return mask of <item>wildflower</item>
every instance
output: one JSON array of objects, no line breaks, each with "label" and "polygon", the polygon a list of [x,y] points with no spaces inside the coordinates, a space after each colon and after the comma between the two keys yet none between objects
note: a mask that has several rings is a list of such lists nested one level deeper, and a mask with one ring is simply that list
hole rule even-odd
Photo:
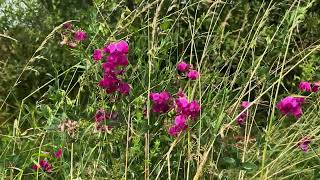
[{"label": "wildflower", "polygon": [[104,121],[106,118],[106,114],[104,110],[102,109],[98,109],[96,112],[95,117],[95,121],[98,122]]},{"label": "wildflower", "polygon": [[129,94],[130,90],[130,87],[128,83],[122,82],[119,84],[119,89],[118,90],[121,94],[125,95]]},{"label": "wildflower", "polygon": [[71,29],[72,25],[70,22],[66,22],[68,23],[64,23],[63,26],[64,29]]},{"label": "wildflower", "polygon": [[127,42],[123,40],[122,40],[118,42],[111,43],[104,48],[104,51],[107,53],[111,54],[118,53],[127,54],[129,50],[129,47]]},{"label": "wildflower", "polygon": [[37,170],[41,167],[44,172],[52,172],[52,165],[46,160],[41,160],[39,161],[39,165],[37,164],[34,165],[33,164],[32,169]]},{"label": "wildflower", "polygon": [[282,113],[286,115],[292,115],[296,118],[300,118],[302,114],[302,111],[301,106],[305,99],[302,97],[296,97],[288,96],[281,100],[276,106],[281,112]]},{"label": "wildflower", "polygon": [[150,97],[149,95],[150,100],[154,103],[152,107],[153,112],[158,113],[163,113],[167,112],[170,108],[169,103],[170,98],[170,94],[168,92],[164,91],[163,92],[157,93],[150,93]]},{"label": "wildflower", "polygon": [[96,51],[95,49],[92,56],[95,61],[98,61],[102,59],[102,51],[100,49],[96,49]]},{"label": "wildflower", "polygon": [[186,62],[182,61],[177,65],[177,70],[181,72],[186,72],[188,70],[189,66]]},{"label": "wildflower", "polygon": [[311,92],[312,91],[311,84],[310,82],[302,81],[301,83],[300,81],[299,88],[301,91]]},{"label": "wildflower", "polygon": [[194,119],[199,116],[201,108],[200,107],[199,103],[195,100],[193,101],[192,102],[188,104],[188,115],[190,115],[190,117]]},{"label": "wildflower", "polygon": [[[236,120],[237,124],[240,126],[244,125],[246,121],[248,114],[248,112],[246,111],[244,112],[242,112],[238,118]],[[251,102],[246,101],[242,101],[241,104],[241,108],[242,110],[249,107],[250,103]]]},{"label": "wildflower", "polygon": [[169,135],[174,136],[175,136],[179,133],[186,129],[188,128],[186,127],[188,127],[186,123],[187,121],[185,116],[183,115],[179,115],[177,116],[176,116],[175,120],[175,124],[171,127],[170,127],[168,131]]},{"label": "wildflower", "polygon": [[308,146],[311,142],[311,140],[307,137],[303,137],[305,138],[302,138],[298,144],[299,147],[302,151],[307,152],[308,152],[309,148]]},{"label": "wildflower", "polygon": [[149,97],[154,103],[159,104],[165,104],[169,101],[170,97],[170,94],[168,92],[164,91],[163,92],[157,93],[150,93],[150,97]]},{"label": "wildflower", "polygon": [[313,83],[312,86],[312,92],[318,92],[319,91],[320,83],[320,82],[315,82],[317,83]]},{"label": "wildflower", "polygon": [[245,108],[249,107],[250,103],[251,102],[246,101],[242,101],[241,103],[241,107],[245,109]]},{"label": "wildflower", "polygon": [[54,152],[54,156],[57,160],[58,159],[62,157],[62,149],[57,150],[59,151]]},{"label": "wildflower", "polygon": [[192,80],[195,80],[199,78],[200,74],[199,72],[195,70],[192,70],[188,72],[187,77]]},{"label": "wildflower", "polygon": [[178,97],[175,101],[177,108],[177,112],[180,113],[188,114],[188,107],[189,103],[186,97]]},{"label": "wildflower", "polygon": [[116,91],[117,91],[119,83],[119,81],[114,75],[110,74],[104,74],[104,76],[102,80],[100,80],[99,85],[100,86],[104,88],[108,94],[112,93]]},{"label": "wildflower", "polygon": [[86,32],[79,30],[74,33],[74,37],[75,41],[79,41],[77,42],[84,41],[87,37],[87,36]]},{"label": "wildflower", "polygon": [[37,171],[40,167],[39,165],[34,164],[32,167],[33,170]]}]

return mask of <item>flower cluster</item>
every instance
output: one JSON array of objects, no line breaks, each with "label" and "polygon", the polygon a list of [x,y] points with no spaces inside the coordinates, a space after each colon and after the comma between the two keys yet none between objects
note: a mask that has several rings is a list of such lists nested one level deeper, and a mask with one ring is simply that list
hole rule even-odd
[{"label": "flower cluster", "polygon": [[62,46],[66,45],[71,48],[75,48],[79,42],[84,41],[87,37],[87,36],[86,32],[79,29],[73,29],[73,25],[69,22],[64,24],[63,25],[64,32],[62,34],[63,39],[60,43],[61,47]]},{"label": "flower cluster", "polygon": [[[36,171],[40,168],[45,172],[49,173],[52,172],[52,168],[53,168],[52,166],[47,159],[41,159],[39,162],[39,164],[35,164],[32,166],[32,170],[33,169]],[[57,151],[53,153],[53,156],[57,159],[61,158],[62,156],[62,149],[61,149],[57,150]]]},{"label": "flower cluster", "polygon": [[177,70],[181,73],[186,73],[186,76],[191,80],[195,80],[199,78],[200,77],[200,73],[198,71],[194,70],[193,71],[193,66],[190,64],[185,63],[187,62],[182,61],[178,63],[177,66]]},{"label": "flower cluster", "polygon": [[99,81],[99,86],[105,89],[108,94],[112,93],[117,91],[118,92],[124,95],[128,95],[130,91],[130,85],[119,78],[119,76],[123,74],[124,70],[120,68],[126,67],[129,63],[127,58],[127,54],[129,50],[129,47],[127,42],[122,40],[118,42],[111,43],[105,47],[104,47],[103,51],[100,49],[95,49],[92,56],[95,61],[99,61],[103,58],[103,54],[107,54],[106,58],[106,62],[103,63],[102,66],[104,70],[103,79]]},{"label": "flower cluster", "polygon": [[199,115],[200,113],[200,108],[201,110],[199,103],[195,100],[189,102],[184,93],[180,91],[177,93],[177,97],[174,101],[169,93],[165,91],[161,91],[163,92],[156,92],[150,93],[149,98],[153,103],[152,107],[152,111],[155,113],[159,113],[161,114],[166,113],[170,110],[174,108],[176,112],[176,115],[174,124],[170,127],[168,132],[171,136],[175,136],[179,133],[184,130],[188,128],[187,122],[188,118],[195,120]]},{"label": "flower cluster", "polygon": [[150,93],[149,97],[153,104],[152,108],[153,112],[158,113],[165,113],[169,111],[170,109],[170,94],[168,92],[164,91],[159,93],[152,92],[154,93]]},{"label": "flower cluster", "polygon": [[[242,126],[242,124],[243,126],[248,116],[248,112],[246,111],[245,111],[244,112],[240,114],[240,115],[237,119],[237,121],[238,125]],[[250,103],[251,102],[245,101],[244,100],[241,104],[241,109],[243,110],[248,107],[249,107]]]},{"label": "flower cluster", "polygon": [[292,115],[296,118],[300,118],[302,114],[302,107],[301,109],[302,104],[305,100],[305,98],[303,97],[296,97],[288,96],[284,98],[275,106],[282,112],[280,113],[282,113],[286,115]]},{"label": "flower cluster", "polygon": [[35,171],[39,169],[40,168],[45,172],[49,173],[52,172],[52,165],[46,160],[41,160],[40,159],[39,164],[34,164],[32,167],[32,169],[36,170]]},{"label": "flower cluster", "polygon": [[117,116],[117,114],[113,112],[114,113],[106,113],[105,110],[101,109],[98,109],[95,114],[95,129],[96,131],[105,132],[111,129],[112,127],[113,126],[104,125],[103,123],[107,120],[115,119]]},{"label": "flower cluster", "polygon": [[319,90],[320,84],[319,82],[313,83],[308,82],[304,81],[300,82],[300,83],[298,88],[302,91],[309,92],[318,92]]},{"label": "flower cluster", "polygon": [[175,100],[175,105],[176,115],[174,124],[169,128],[169,133],[171,136],[175,136],[184,130],[187,129],[188,125],[187,124],[187,119],[189,118],[194,120],[199,116],[201,108],[199,103],[195,100],[189,102],[184,93],[180,92],[179,91],[178,96]]}]

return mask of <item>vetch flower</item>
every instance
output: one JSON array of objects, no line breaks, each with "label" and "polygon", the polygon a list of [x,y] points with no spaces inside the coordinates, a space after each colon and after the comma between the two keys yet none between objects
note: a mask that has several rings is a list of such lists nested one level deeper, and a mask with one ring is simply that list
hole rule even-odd
[{"label": "vetch flower", "polygon": [[104,48],[104,50],[105,52],[110,54],[119,53],[127,54],[129,50],[129,46],[127,42],[123,40],[122,40],[118,42],[111,43]]},{"label": "vetch flower", "polygon": [[192,80],[195,80],[199,78],[200,74],[199,72],[195,70],[192,70],[188,72],[187,77]]},{"label": "vetch flower", "polygon": [[62,157],[62,149],[57,150],[59,151],[54,152],[54,156],[57,160],[58,159]]},{"label": "vetch flower", "polygon": [[177,69],[178,71],[182,72],[186,72],[189,68],[189,66],[186,62],[182,61],[179,63],[178,62]]},{"label": "vetch flower", "polygon": [[308,146],[311,142],[311,140],[307,137],[303,137],[305,138],[302,138],[298,144],[299,147],[302,151],[307,152],[308,152],[309,148]]},{"label": "vetch flower", "polygon": [[66,22],[68,23],[64,23],[63,26],[64,29],[71,29],[72,25],[70,22]]},{"label": "vetch flower", "polygon": [[318,92],[320,87],[320,82],[316,82],[312,84],[312,92]]},{"label": "vetch flower", "polygon": [[296,118],[300,118],[302,114],[302,111],[301,106],[305,99],[302,97],[296,97],[288,96],[281,100],[276,106],[281,112],[283,114],[288,115],[292,115]]},{"label": "vetch flower", "polygon": [[242,101],[241,103],[241,107],[245,109],[245,108],[249,107],[250,103],[251,102],[246,101]]},{"label": "vetch flower", "polygon": [[95,117],[95,121],[98,122],[104,121],[106,118],[106,114],[104,110],[102,109],[100,109],[96,111]]},{"label": "vetch flower", "polygon": [[130,87],[128,83],[122,82],[120,82],[118,91],[122,94],[124,95],[128,95],[130,91]]},{"label": "vetch flower", "polygon": [[190,117],[194,119],[198,117],[200,113],[201,108],[200,107],[199,103],[195,100],[193,101],[192,102],[188,104],[188,115],[190,115]]},{"label": "vetch flower", "polygon": [[165,112],[169,111],[170,107],[169,105],[170,95],[168,92],[164,91],[163,92],[157,93],[150,93],[149,98],[153,103],[153,104],[152,108],[153,112],[158,113],[167,113]]},{"label": "vetch flower", "polygon": [[79,30],[74,33],[74,37],[75,41],[79,41],[77,42],[84,41],[87,37],[87,36],[86,32]]},{"label": "vetch flower", "polygon": [[95,61],[98,61],[102,59],[102,51],[100,49],[96,49],[96,51],[95,49],[92,56]]},{"label": "vetch flower", "polygon": [[44,172],[52,172],[52,165],[46,160],[41,160],[39,161],[39,165],[37,164],[33,165],[32,168],[32,169],[37,170],[41,167]]},{"label": "vetch flower", "polygon": [[311,92],[312,91],[311,84],[310,82],[302,81],[301,83],[300,81],[299,88],[301,91]]}]

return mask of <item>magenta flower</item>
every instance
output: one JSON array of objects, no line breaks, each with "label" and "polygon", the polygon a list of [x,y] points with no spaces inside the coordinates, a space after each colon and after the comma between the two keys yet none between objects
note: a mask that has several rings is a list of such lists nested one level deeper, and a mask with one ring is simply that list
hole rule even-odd
[{"label": "magenta flower", "polygon": [[41,167],[44,172],[52,172],[52,165],[46,160],[40,160],[39,163],[39,165],[36,164],[31,167],[35,170],[37,170]]},{"label": "magenta flower", "polygon": [[60,149],[56,152],[54,152],[54,156],[57,160],[58,159],[62,157],[62,149]]},{"label": "magenta flower", "polygon": [[320,83],[318,82],[314,83],[312,85],[312,92],[318,92],[319,91]]},{"label": "magenta flower", "polygon": [[187,98],[185,97],[178,97],[175,101],[177,108],[177,112],[180,113],[188,114],[188,107],[189,103]]},{"label": "magenta flower", "polygon": [[199,78],[200,74],[199,72],[195,70],[192,70],[188,72],[187,77],[192,80],[195,80]]},{"label": "magenta flower", "polygon": [[97,122],[101,122],[105,120],[106,120],[107,116],[106,118],[106,114],[104,110],[102,109],[100,109],[96,111],[95,117],[95,121]]},{"label": "magenta flower", "polygon": [[246,101],[242,101],[241,103],[241,107],[245,109],[245,108],[249,107],[250,103],[251,102]]},{"label": "magenta flower", "polygon": [[178,71],[182,72],[186,72],[189,68],[189,66],[186,62],[182,61],[179,63],[178,62],[177,69]]},{"label": "magenta flower", "polygon": [[121,82],[119,86],[119,87],[118,91],[122,94],[124,95],[128,95],[130,91],[130,87],[128,83],[122,82]]},{"label": "magenta flower", "polygon": [[311,142],[311,140],[307,137],[303,137],[305,138],[302,138],[298,144],[299,147],[302,151],[307,152],[308,152],[309,148],[308,146]]},{"label": "magenta flower", "polygon": [[[248,116],[248,111],[244,111],[246,112],[241,113],[239,117],[237,119],[237,121],[236,119],[238,125],[240,126],[244,125]],[[246,101],[242,101],[241,104],[241,109],[243,110],[248,107],[249,107],[250,103],[251,102]]]},{"label": "magenta flower", "polygon": [[68,23],[64,23],[63,26],[64,29],[71,29],[72,25],[70,22],[66,22]]},{"label": "magenta flower", "polygon": [[32,167],[33,170],[37,171],[40,167],[39,165],[34,164]]},{"label": "magenta flower", "polygon": [[300,81],[299,88],[301,91],[311,92],[312,91],[311,84],[310,82],[302,81],[301,83]]},{"label": "magenta flower", "polygon": [[302,111],[301,106],[305,99],[302,97],[296,97],[288,96],[281,100],[276,106],[281,112],[283,114],[288,115],[292,115],[296,118],[300,118],[302,114]]},{"label": "magenta flower", "polygon": [[102,51],[100,49],[96,49],[96,51],[95,49],[92,56],[95,61],[98,61],[102,59]]},{"label": "magenta flower", "polygon": [[84,41],[87,37],[87,36],[86,32],[79,30],[74,33],[74,37],[75,41],[79,41],[77,42]]},{"label": "magenta flower", "polygon": [[195,100],[193,101],[192,102],[188,104],[188,115],[192,116],[190,117],[194,119],[198,117],[200,113],[201,108],[200,107],[199,103]]},{"label": "magenta flower", "polygon": [[127,54],[129,50],[129,46],[127,42],[123,40],[122,40],[118,42],[111,43],[104,48],[104,51],[107,53],[111,54],[118,53],[123,54]]},{"label": "magenta flower", "polygon": [[182,131],[186,129],[187,129],[188,125],[187,127],[187,120],[185,116],[183,115],[179,115],[177,116],[176,116],[175,120],[175,124],[171,127],[170,127],[168,132],[171,136],[175,136]]},{"label": "magenta flower", "polygon": [[170,94],[168,92],[164,91],[163,92],[157,93],[150,93],[149,98],[153,103],[153,104],[152,108],[153,112],[158,113],[163,113],[167,112],[170,108],[169,103],[170,98]]}]

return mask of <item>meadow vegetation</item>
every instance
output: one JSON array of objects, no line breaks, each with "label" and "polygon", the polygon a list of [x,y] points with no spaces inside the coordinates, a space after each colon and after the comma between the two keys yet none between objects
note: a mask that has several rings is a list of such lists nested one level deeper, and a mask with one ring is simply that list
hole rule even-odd
[{"label": "meadow vegetation", "polygon": [[316,0],[238,0],[77,0],[30,0],[26,1],[10,0],[0,1],[0,179],[207,179],[320,179],[320,125],[320,96],[319,92],[320,82],[320,2]]}]

